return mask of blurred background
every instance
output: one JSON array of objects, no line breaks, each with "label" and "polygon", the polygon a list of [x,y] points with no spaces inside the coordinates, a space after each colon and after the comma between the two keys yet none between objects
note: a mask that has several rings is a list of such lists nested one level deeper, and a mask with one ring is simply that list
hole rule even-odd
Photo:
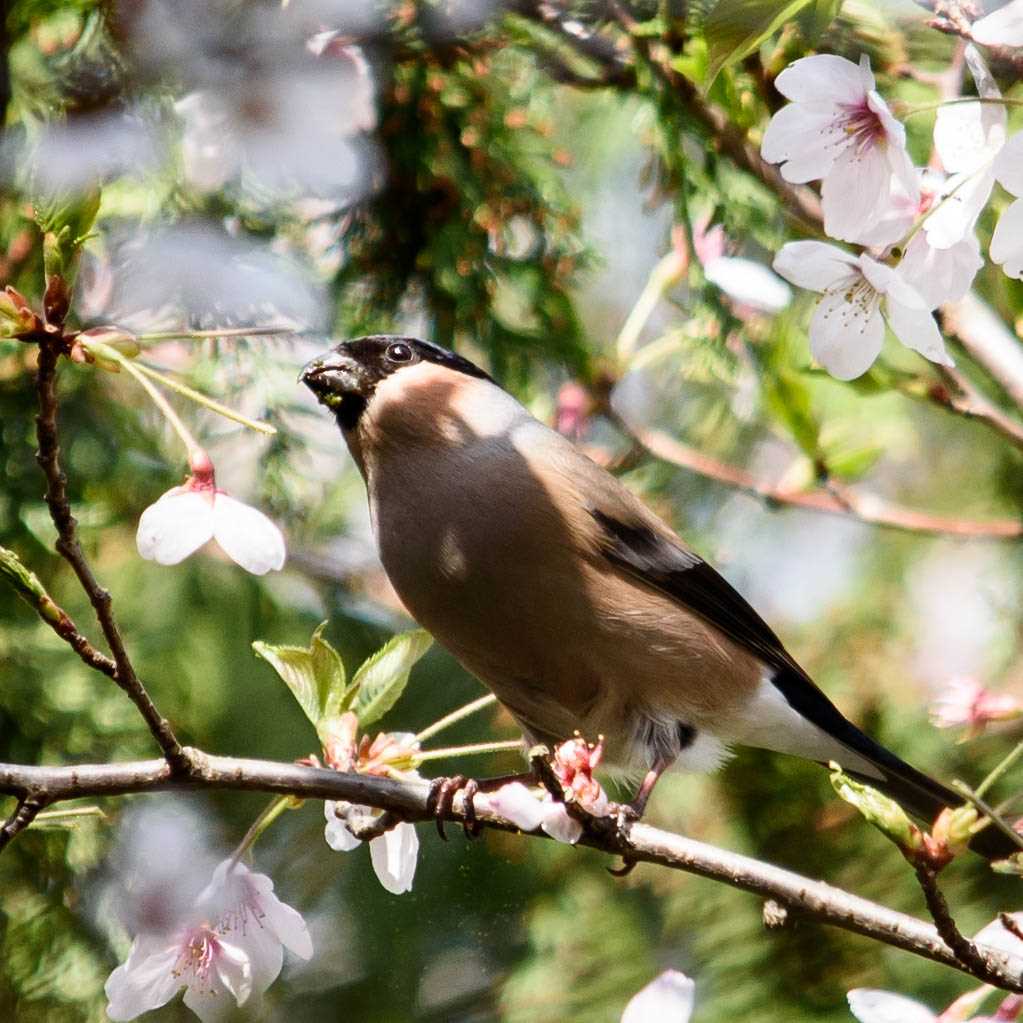
[{"label": "blurred background", "polygon": [[[924,401],[932,367],[895,345],[874,372],[849,386],[811,367],[805,330],[812,302],[767,273],[773,253],[802,229],[778,194],[736,160],[727,132],[758,134],[781,101],[770,82],[792,60],[819,47],[855,59],[868,52],[889,101],[935,102],[934,77],[954,61],[957,41],[928,27],[921,7],[854,0],[811,3],[702,91],[668,90],[617,30],[608,4],[480,0],[293,0],[285,5],[222,0],[14,0],[3,15],[5,129],[0,147],[0,277],[37,303],[42,293],[41,196],[65,213],[100,203],[78,273],[72,321],[83,327],[112,322],[139,331],[288,324],[297,336],[165,343],[146,352],[150,363],[279,428],[270,441],[187,404],[178,407],[215,461],[219,486],[269,512],[289,539],[286,569],[255,580],[209,549],[171,569],[140,560],[133,539],[140,511],[186,475],[184,452],[131,378],[65,362],[60,377],[63,456],[84,546],[109,588],[140,674],[185,741],[217,753],[290,760],[318,751],[309,722],[250,642],[304,643],[320,620],[350,668],[408,622],[375,561],[362,483],[329,416],[295,382],[298,368],[333,339],[381,330],[427,336],[484,364],[540,417],[570,433],[635,489],[748,597],[845,713],[922,769],[976,783],[1013,745],[1019,728],[1010,721],[971,738],[930,724],[927,711],[958,685],[1023,696],[1019,543],[915,534],[770,502],[653,457],[629,435],[654,428],[773,487],[815,488],[828,478],[914,509],[978,520],[1019,517],[1020,451],[985,428]],[[807,924],[766,932],[758,899],[703,879],[642,865],[618,881],[595,852],[495,833],[444,843],[426,826],[413,892],[393,897],[375,881],[365,850],[341,856],[325,846],[320,803],[286,814],[256,847],[256,864],[310,923],[317,952],[237,1016],[240,1020],[615,1021],[629,995],[667,966],[696,978],[698,1021],[845,1021],[847,988],[890,987],[940,1008],[968,987],[965,977],[860,938]],[[0,858],[0,1017],[31,1023],[103,1020],[103,983],[129,946],[117,909],[127,873],[172,848],[199,864],[229,852],[266,801],[256,794],[110,800],[101,819],[24,833]],[[924,908],[912,874],[895,850],[833,795],[825,771],[779,756],[743,749],[715,777],[668,777],[647,811],[652,822],[801,871],[920,916]],[[153,755],[152,740],[121,691],[83,666],[11,593],[0,590],[0,760],[27,763],[97,762]],[[32,346],[0,340],[0,543],[15,550],[92,636],[89,608],[54,549],[35,451]],[[419,666],[383,728],[416,731],[484,690],[436,647]],[[685,82],[706,71],[709,1],[635,0],[628,9],[656,30]],[[945,889],[967,934],[1019,902],[1018,883],[966,859],[948,869]],[[988,265],[975,287],[1010,336],[1023,310],[1023,288]],[[511,718],[489,710],[445,734],[454,743],[515,736]],[[659,261],[674,248],[680,263],[664,296],[633,312]],[[518,769],[516,754],[428,766],[484,776]],[[906,122],[916,163],[927,163],[933,110]],[[985,248],[1002,197],[980,223]],[[152,1018],[194,1019],[177,1003]],[[632,311],[636,345],[618,338]]]}]

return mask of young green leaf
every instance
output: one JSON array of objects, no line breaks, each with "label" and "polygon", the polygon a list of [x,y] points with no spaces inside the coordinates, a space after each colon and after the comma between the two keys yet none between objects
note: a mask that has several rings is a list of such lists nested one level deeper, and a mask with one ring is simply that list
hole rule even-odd
[{"label": "young green leaf", "polygon": [[363,728],[379,718],[394,705],[406,686],[411,669],[432,645],[432,637],[424,630],[419,629],[400,634],[394,637],[362,664],[354,676],[352,687],[356,693],[353,709]]},{"label": "young green leaf", "polygon": [[703,89],[709,89],[717,75],[723,68],[740,60],[755,49],[785,22],[793,18],[813,0],[789,0],[783,3],[776,0],[718,0],[704,23],[704,34],[708,49],[708,67]]},{"label": "young green leaf", "polygon": [[308,648],[284,645],[275,645],[259,641],[252,643],[254,652],[270,664],[289,688],[310,721],[315,725],[323,718],[337,713],[341,707],[345,691],[346,674],[340,655],[321,635],[328,622],[322,622],[314,632]]},{"label": "young green leaf", "polygon": [[830,766],[832,785],[839,796],[858,810],[864,818],[889,838],[905,853],[910,855],[921,850],[923,843],[921,832],[898,803],[874,789],[855,781],[845,774],[837,763],[831,761]]}]

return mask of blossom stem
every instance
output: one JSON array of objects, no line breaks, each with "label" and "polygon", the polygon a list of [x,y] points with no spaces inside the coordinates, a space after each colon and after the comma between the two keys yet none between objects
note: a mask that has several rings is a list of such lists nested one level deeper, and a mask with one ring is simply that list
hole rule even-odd
[{"label": "blossom stem", "polygon": [[296,328],[287,326],[266,326],[260,327],[225,328],[217,329],[188,331],[184,330],[179,331],[175,330],[152,332],[135,335],[135,340],[141,344],[152,344],[169,340],[198,340],[254,336],[263,336],[290,333],[297,333]]},{"label": "blossom stem", "polygon": [[908,117],[920,113],[934,111],[946,106],[974,103],[1008,106],[1023,106],[1023,99],[1000,97],[983,97],[969,96],[967,97],[960,97],[936,103],[916,106],[902,112],[902,117]]},{"label": "blossom stem", "polygon": [[987,792],[1023,754],[1023,742],[1019,742],[1014,748],[982,781],[973,792],[978,798],[982,798]]},{"label": "blossom stem", "polygon": [[492,752],[511,750],[521,750],[523,746],[521,739],[497,741],[434,749],[417,753],[414,758],[417,762],[421,762],[449,757],[476,755]]},{"label": "blossom stem", "polygon": [[929,209],[915,224],[898,246],[904,253],[913,239],[925,225],[926,221],[956,195],[956,193],[990,165],[984,164],[965,177],[936,204]]},{"label": "blossom stem", "polygon": [[272,436],[277,433],[276,428],[267,423],[251,419],[178,381],[161,373],[142,363],[136,363],[132,366],[140,372],[201,405],[224,417],[265,435]]},{"label": "blossom stem", "polygon": [[492,694],[487,694],[451,712],[416,734],[415,741],[422,742],[461,720],[486,707],[496,703],[496,697]]},{"label": "blossom stem", "polygon": [[166,419],[186,448],[190,461],[202,452],[201,447],[162,393],[147,378],[134,363],[109,346],[103,345],[95,345],[89,347],[102,349],[101,353],[104,357],[109,358],[121,365],[141,386]]},{"label": "blossom stem", "polygon": [[269,803],[257,817],[247,831],[231,857],[232,868],[276,819],[287,809],[291,808],[297,801],[293,796],[279,796],[272,799]]},{"label": "blossom stem", "polygon": [[679,253],[673,248],[654,267],[643,289],[628,316],[617,338],[615,346],[618,358],[623,365],[627,363],[634,352],[641,333],[661,298],[669,288],[680,281],[686,269]]}]

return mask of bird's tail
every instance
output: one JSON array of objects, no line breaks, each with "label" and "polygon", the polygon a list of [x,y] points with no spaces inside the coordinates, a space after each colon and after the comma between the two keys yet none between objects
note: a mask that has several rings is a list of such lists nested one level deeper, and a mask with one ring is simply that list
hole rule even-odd
[{"label": "bird's tail", "polygon": [[[880,779],[861,772],[850,770],[849,774],[895,800],[909,813],[928,826],[932,824],[943,808],[961,805],[964,797],[905,762],[865,734],[851,726],[855,734],[856,744],[849,740],[854,737],[848,732],[842,738],[843,743],[870,762],[883,775]],[[969,848],[990,860],[1003,859],[1020,850],[1009,836],[990,824],[970,841]]]}]

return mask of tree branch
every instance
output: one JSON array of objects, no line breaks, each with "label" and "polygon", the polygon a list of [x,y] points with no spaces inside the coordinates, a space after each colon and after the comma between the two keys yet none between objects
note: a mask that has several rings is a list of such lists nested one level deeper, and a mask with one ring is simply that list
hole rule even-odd
[{"label": "tree branch", "polygon": [[18,803],[15,809],[0,830],[0,852],[22,831],[30,825],[42,809],[46,806],[46,802],[35,796],[24,796]]},{"label": "tree branch", "polygon": [[56,550],[71,566],[94,608],[100,625],[111,651],[116,670],[111,676],[135,704],[174,770],[188,771],[189,764],[167,720],[160,715],[131,663],[113,614],[110,594],[97,581],[77,539],[76,521],[72,514],[66,488],[66,478],[60,465],[57,422],[56,371],[62,339],[56,336],[39,342],[36,380],[39,410],[36,420],[38,445],[37,460],[47,481],[45,499],[58,534]]},{"label": "tree branch", "polygon": [[[983,979],[1006,990],[1023,991],[1023,961],[985,948],[983,976],[962,960],[931,924],[790,871],[641,823],[620,825],[615,818],[589,818],[580,844],[633,861],[643,861],[703,876],[769,899],[798,916],[856,933]],[[187,749],[192,771],[188,776],[175,775],[165,760],[57,767],[0,764],[0,792],[19,797],[22,819],[32,808],[70,799],[175,790],[248,790],[319,799],[342,800],[385,810],[406,821],[432,820],[428,781],[402,781],[293,764],[215,756]],[[518,830],[509,820],[481,807],[475,815],[484,825],[507,831]],[[465,821],[464,801],[460,793],[442,815],[455,823]],[[10,828],[15,835],[28,821]]]},{"label": "tree branch", "polygon": [[633,426],[611,409],[602,409],[627,436],[656,458],[757,497],[770,504],[793,506],[840,516],[851,517],[870,524],[914,533],[968,538],[1015,539],[1023,536],[1023,521],[1015,519],[997,519],[981,521],[934,515],[897,505],[875,495],[861,494],[842,484],[833,481],[825,488],[802,491],[787,490],[759,480],[744,468],[720,461],[685,444],[660,430]]}]

